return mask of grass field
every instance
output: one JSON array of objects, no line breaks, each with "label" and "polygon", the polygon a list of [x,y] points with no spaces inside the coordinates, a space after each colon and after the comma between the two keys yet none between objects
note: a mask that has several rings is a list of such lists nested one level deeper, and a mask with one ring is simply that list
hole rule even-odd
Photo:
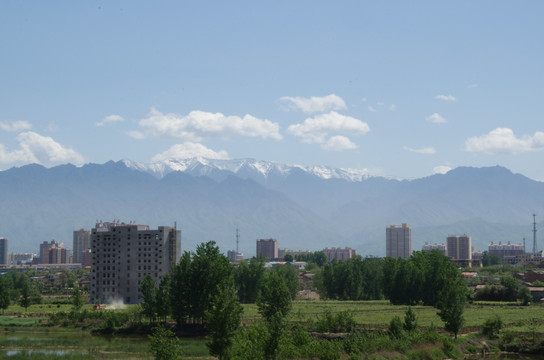
[{"label": "grass field", "polygon": [[[348,311],[353,315],[357,323],[367,326],[381,328],[386,327],[394,316],[403,317],[407,307],[403,305],[392,305],[387,301],[337,301],[315,300],[300,300],[293,302],[293,306],[289,316],[290,321],[303,323],[318,316],[322,315],[328,310],[333,313]],[[519,306],[517,303],[477,302],[473,304],[468,304],[465,311],[465,327],[470,328],[479,327],[488,319],[498,314],[506,327],[521,326],[528,321],[535,318],[544,321],[544,305]],[[42,320],[47,318],[52,314],[59,311],[70,312],[72,309],[71,305],[32,305],[27,310],[17,305],[11,305],[0,318],[0,326],[35,326]],[[435,326],[441,328],[443,324],[437,313],[437,309],[426,306],[412,306],[417,316],[419,326],[424,327]],[[254,322],[261,319],[255,304],[244,304],[243,322]],[[126,307],[127,311],[133,310],[138,305],[130,305]],[[82,309],[92,310],[92,305],[88,304]]]},{"label": "grass field", "polygon": [[[305,300],[303,301],[295,301],[290,316],[290,321],[297,322],[304,322],[311,318],[324,314],[326,310],[336,313],[344,311],[349,311],[358,323],[370,327],[382,328],[386,327],[394,316],[404,317],[407,306],[399,305],[392,305],[387,301],[339,301]],[[467,305],[464,315],[465,319],[465,328],[471,328],[480,327],[488,319],[498,314],[506,327],[517,326],[522,326],[531,319],[537,318],[544,323],[544,306],[539,305],[525,306],[520,306],[514,303],[501,303],[485,304],[476,303]],[[416,314],[419,326],[424,327],[435,326],[441,328],[443,324],[435,308],[426,306],[412,306]],[[254,304],[244,305],[244,314],[243,321],[251,322],[261,319]]]}]

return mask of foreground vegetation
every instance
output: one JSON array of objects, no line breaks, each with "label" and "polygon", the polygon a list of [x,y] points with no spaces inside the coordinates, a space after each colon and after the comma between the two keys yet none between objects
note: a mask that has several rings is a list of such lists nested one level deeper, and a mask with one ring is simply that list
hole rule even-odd
[{"label": "foreground vegetation", "polygon": [[[212,358],[227,359],[426,359],[461,358],[468,354],[508,351],[543,354],[544,334],[544,307],[539,305],[527,306],[529,301],[489,302],[473,301],[476,297],[469,291],[458,270],[439,252],[417,252],[408,260],[354,258],[345,262],[322,263],[322,256],[314,256],[317,278],[313,284],[325,300],[296,300],[300,284],[296,270],[288,264],[265,269],[263,259],[257,259],[233,268],[212,241],[198,247],[195,253],[185,253],[170,275],[164,276],[159,283],[149,276],[145,276],[140,286],[142,304],[94,311],[85,296],[86,291],[73,281],[71,289],[43,296],[24,274],[10,274],[4,279],[0,276],[0,325],[7,336],[0,337],[0,357],[20,358],[109,359],[117,358],[148,359]],[[512,300],[520,293],[518,283],[503,275],[490,292],[481,294],[482,298]]]},{"label": "foreground vegetation", "polygon": [[[355,359],[386,359],[401,358],[424,359],[461,358],[467,354],[476,354],[503,351],[538,351],[544,339],[544,305],[521,306],[510,303],[492,304],[469,304],[465,310],[466,322],[457,341],[441,329],[443,325],[435,308],[428,306],[411,306],[417,322],[417,331],[405,331],[395,332],[390,329],[392,320],[399,317],[402,327],[408,306],[391,304],[386,301],[356,301],[318,300],[310,301],[298,300],[293,302],[284,329],[279,335],[277,358],[287,359],[298,358],[341,359],[341,357]],[[63,349],[62,359],[153,359],[146,334],[157,325],[140,315],[141,307],[133,304],[122,310],[108,311],[93,311],[90,305],[84,305],[79,312],[74,312],[71,304],[50,307],[43,305],[30,305],[26,311],[18,305],[10,306],[0,318],[0,323],[5,336],[0,336],[0,352],[5,349],[20,350],[20,358],[30,359],[23,351],[53,351]],[[255,304],[245,304],[241,321],[242,325],[234,337],[231,358],[265,358],[259,349],[263,348],[268,330]],[[181,338],[181,347],[186,358],[212,359],[206,346],[210,339],[205,336]],[[498,315],[503,324],[492,339],[482,333],[484,323]],[[58,353],[34,352],[37,359],[60,358]],[[168,321],[164,326],[174,328],[174,322]],[[14,354],[10,359],[17,359]]]}]

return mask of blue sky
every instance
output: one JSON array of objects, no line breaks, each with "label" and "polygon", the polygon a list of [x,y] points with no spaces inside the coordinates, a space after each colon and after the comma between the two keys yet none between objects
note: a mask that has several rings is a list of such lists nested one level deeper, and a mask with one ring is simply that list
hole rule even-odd
[{"label": "blue sky", "polygon": [[544,80],[544,1],[461,1],[457,2],[357,1],[277,1],[273,2],[177,1],[1,1],[0,7],[0,170],[35,162],[50,166],[69,162],[76,164],[126,159],[148,163],[167,159],[200,156],[218,158],[253,158],[293,164],[365,169],[374,174],[413,178],[427,176],[459,166],[502,166],[544,182]]}]

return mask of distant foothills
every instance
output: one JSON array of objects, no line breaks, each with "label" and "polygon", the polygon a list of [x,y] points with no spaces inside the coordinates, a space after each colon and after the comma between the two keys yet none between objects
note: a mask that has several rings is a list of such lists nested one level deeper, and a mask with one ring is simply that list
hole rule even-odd
[{"label": "distant foothills", "polygon": [[[29,165],[0,171],[0,236],[9,239],[9,252],[34,252],[41,242],[53,240],[71,245],[74,230],[94,227],[97,222],[121,219],[147,224],[153,227],[176,224],[182,232],[181,250],[194,250],[197,244],[213,239],[225,253],[236,247],[236,229],[240,229],[239,248],[246,258],[255,255],[255,239],[274,238],[283,246],[296,250],[321,250],[327,247],[352,247],[361,255],[385,256],[386,227],[407,222],[412,230],[412,250],[420,250],[425,243],[445,243],[448,236],[466,234],[472,238],[472,246],[485,251],[489,243],[522,243],[526,238],[528,251],[532,249],[533,233],[533,214],[537,214],[537,230],[542,228],[544,213],[544,184],[498,166],[481,168],[460,167],[443,174],[410,180],[373,176],[365,171],[338,169],[323,166],[307,167],[248,159],[236,160],[213,160],[196,158],[183,161],[170,161],[154,164],[142,164],[126,160],[78,167],[69,164],[48,168],[38,165]],[[537,240],[537,250],[544,250],[544,234]]]}]

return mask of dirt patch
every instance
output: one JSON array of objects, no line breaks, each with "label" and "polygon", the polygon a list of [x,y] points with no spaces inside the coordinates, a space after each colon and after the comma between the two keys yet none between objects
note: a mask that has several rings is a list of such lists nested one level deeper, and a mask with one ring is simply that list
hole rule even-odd
[{"label": "dirt patch", "polygon": [[303,300],[318,300],[320,299],[319,295],[316,291],[310,290],[302,290],[300,291],[299,292],[297,298]]}]

